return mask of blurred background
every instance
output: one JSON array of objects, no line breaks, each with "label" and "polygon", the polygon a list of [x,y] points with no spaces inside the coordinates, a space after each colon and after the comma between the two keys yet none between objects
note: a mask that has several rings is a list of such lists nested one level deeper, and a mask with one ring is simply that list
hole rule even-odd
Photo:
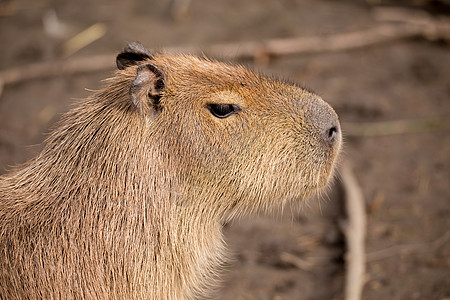
[{"label": "blurred background", "polygon": [[[115,68],[115,56],[129,41],[139,41],[150,49],[167,49],[172,52],[204,53],[213,58],[246,65],[258,71],[298,83],[319,94],[335,108],[341,119],[345,140],[343,159],[351,164],[363,193],[367,217],[366,258],[367,263],[363,299],[450,299],[450,34],[450,1],[414,0],[410,1],[358,0],[339,1],[325,0],[241,0],[219,1],[193,0],[77,0],[0,0],[0,174],[35,155],[49,130],[70,106],[102,86],[101,80],[110,76]],[[246,218],[226,225],[227,240],[235,259],[227,265],[222,286],[215,295],[219,299],[344,299],[345,261],[346,243],[342,233],[342,224],[345,218],[343,185],[337,180],[326,196],[310,200],[304,209],[288,209],[275,215]]]}]

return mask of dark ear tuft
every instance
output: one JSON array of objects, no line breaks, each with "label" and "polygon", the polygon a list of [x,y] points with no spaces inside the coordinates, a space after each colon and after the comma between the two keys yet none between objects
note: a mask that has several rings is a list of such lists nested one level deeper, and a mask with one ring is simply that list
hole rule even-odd
[{"label": "dark ear tuft", "polygon": [[139,66],[137,70],[137,75],[131,86],[130,91],[131,98],[133,103],[139,110],[144,111],[150,110],[154,112],[160,109],[160,99],[166,86],[166,76],[159,68],[154,65],[150,63],[146,63]]},{"label": "dark ear tuft", "polygon": [[133,42],[128,44],[120,54],[116,58],[116,63],[118,68],[122,70],[132,65],[136,65],[143,61],[152,57],[152,55],[141,43]]}]

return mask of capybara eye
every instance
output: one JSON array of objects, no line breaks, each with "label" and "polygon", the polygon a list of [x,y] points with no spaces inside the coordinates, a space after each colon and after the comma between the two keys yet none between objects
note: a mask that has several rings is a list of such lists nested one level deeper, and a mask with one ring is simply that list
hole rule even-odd
[{"label": "capybara eye", "polygon": [[241,110],[239,106],[235,104],[211,104],[211,103],[206,106],[211,113],[216,117],[221,118],[225,118],[238,112]]}]

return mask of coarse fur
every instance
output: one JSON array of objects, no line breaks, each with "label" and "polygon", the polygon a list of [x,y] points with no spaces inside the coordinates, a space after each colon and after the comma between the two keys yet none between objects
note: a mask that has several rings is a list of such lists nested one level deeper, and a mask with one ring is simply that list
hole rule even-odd
[{"label": "coarse fur", "polygon": [[[244,68],[192,56],[155,54],[131,45],[120,60],[119,69],[105,87],[81,102],[63,117],[59,125],[48,138],[41,153],[9,174],[0,177],[0,299],[191,299],[204,294],[210,287],[225,256],[221,224],[238,215],[270,210],[280,206],[287,200],[300,200],[326,186],[333,171],[341,141],[337,116],[330,106],[317,96],[297,86],[259,75]],[[218,118],[207,109],[207,104],[232,104],[241,109],[230,117]],[[337,135],[332,143],[324,142],[323,130],[335,126]]]}]

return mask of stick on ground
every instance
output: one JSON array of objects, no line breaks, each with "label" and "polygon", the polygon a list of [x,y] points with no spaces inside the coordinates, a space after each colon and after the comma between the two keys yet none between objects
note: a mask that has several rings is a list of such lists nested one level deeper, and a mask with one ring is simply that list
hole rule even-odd
[{"label": "stick on ground", "polygon": [[366,221],[365,208],[362,191],[350,166],[347,163],[342,165],[340,172],[341,178],[345,192],[345,197],[347,217],[347,223],[344,227],[344,232],[346,239],[347,246],[346,263],[345,300],[357,300],[361,299],[363,288],[365,281],[365,247]]},{"label": "stick on ground", "polygon": [[[412,22],[400,22],[396,23],[382,22],[371,28],[352,32],[338,33],[326,36],[302,37],[279,39],[272,39],[260,41],[248,41],[222,44],[206,45],[202,48],[187,46],[166,48],[166,53],[179,53],[204,54],[214,57],[220,57],[226,59],[257,59],[263,57],[282,56],[286,55],[344,51],[367,47],[388,42],[421,36],[428,39],[432,31],[434,38],[450,39],[450,23],[449,19],[436,20],[429,18],[425,26]],[[6,85],[13,84],[33,79],[95,71],[110,69],[114,68],[114,58],[117,53],[100,55],[32,64],[20,67],[0,71],[0,83]]]}]

